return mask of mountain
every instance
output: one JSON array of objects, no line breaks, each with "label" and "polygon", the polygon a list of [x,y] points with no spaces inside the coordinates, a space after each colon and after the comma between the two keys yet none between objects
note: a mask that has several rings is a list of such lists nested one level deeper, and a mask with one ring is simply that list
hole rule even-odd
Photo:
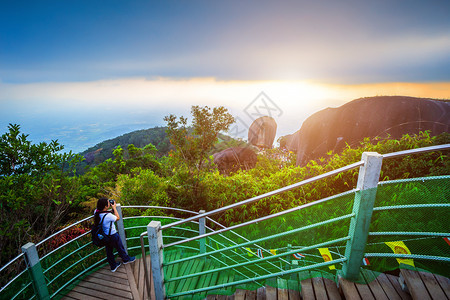
[{"label": "mountain", "polygon": [[402,96],[379,96],[356,99],[336,108],[326,108],[308,117],[297,132],[283,138],[280,144],[297,153],[297,165],[304,165],[310,160],[314,160],[325,156],[330,151],[338,153],[347,145],[356,145],[365,138],[399,138],[405,134],[417,134],[422,131],[429,131],[431,135],[438,135],[444,132],[449,132],[450,124],[450,102],[436,99],[408,97]]},{"label": "mountain", "polygon": [[[158,149],[157,156],[161,157],[167,155],[170,150],[173,149],[166,132],[167,127],[155,127],[152,128],[134,131],[117,137],[112,139],[106,140],[80,153],[78,153],[86,159],[77,167],[77,172],[82,173],[87,166],[93,167],[103,162],[108,159],[113,158],[113,152],[119,145],[124,149],[126,149],[128,145],[132,144],[138,148],[142,148],[151,143]],[[219,140],[211,151],[211,155],[229,147],[248,145],[243,141],[234,139],[224,134],[219,134]]]}]

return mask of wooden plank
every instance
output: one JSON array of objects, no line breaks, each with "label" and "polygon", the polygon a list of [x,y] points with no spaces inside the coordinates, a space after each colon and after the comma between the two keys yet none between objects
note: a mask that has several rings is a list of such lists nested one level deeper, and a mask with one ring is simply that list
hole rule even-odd
[{"label": "wooden plank", "polygon": [[322,277],[313,277],[311,280],[313,286],[314,292],[316,299],[321,300],[327,300],[328,298],[325,287]]},{"label": "wooden plank", "polygon": [[98,298],[90,296],[90,295],[83,294],[73,290],[72,291],[68,293],[68,297],[69,296],[75,299],[82,300],[98,300]]},{"label": "wooden plank", "polygon": [[401,269],[400,271],[405,280],[406,283],[409,291],[410,292],[413,299],[427,300],[431,300],[431,298],[427,291],[427,290],[420,276],[417,271],[413,271],[408,269]]},{"label": "wooden plank", "polygon": [[312,282],[310,278],[303,280],[300,282],[301,286],[301,291],[302,299],[305,300],[315,299],[315,296]]},{"label": "wooden plank", "polygon": [[[150,284],[150,299],[156,299],[154,285],[153,277],[153,273],[152,272],[148,272],[150,273]],[[149,270],[151,270],[151,261],[150,256],[147,256],[146,259]],[[147,297],[143,298],[146,299],[147,299]]]},{"label": "wooden plank", "polygon": [[343,278],[344,277],[339,277],[339,287],[342,291],[346,300],[361,300],[361,298],[356,287],[354,283]]},{"label": "wooden plank", "polygon": [[[167,277],[165,273],[165,278],[168,279],[175,277],[177,275],[174,275],[174,266],[178,265],[176,264],[174,265],[169,265],[167,268]],[[178,251],[175,251],[174,255],[173,256],[171,261],[175,261],[180,259],[181,255],[182,254]]]},{"label": "wooden plank", "polygon": [[371,271],[370,270],[362,269],[362,274],[370,290],[375,298],[375,299],[380,300],[389,300],[380,284],[379,283],[376,279],[376,275]]},{"label": "wooden plank", "polygon": [[289,300],[300,300],[300,294],[298,286],[298,281],[290,279],[289,281],[288,279],[288,290]]},{"label": "wooden plank", "polygon": [[[204,281],[198,283],[197,288],[207,287],[208,286],[213,285],[211,284],[210,284],[213,274],[214,273],[211,273],[204,275]],[[207,292],[203,292],[199,294],[201,299],[204,299],[206,296]],[[214,265],[209,262],[208,270],[210,270],[214,268]]]},{"label": "wooden plank", "polygon": [[278,285],[277,294],[279,300],[289,300],[288,285],[287,280],[280,278],[278,278],[277,281]]},{"label": "wooden plank", "polygon": [[89,276],[106,280],[112,282],[120,284],[123,283],[123,279],[115,277],[111,277],[108,273],[108,275],[106,275],[102,273],[96,272],[89,275]]},{"label": "wooden plank", "polygon": [[445,293],[444,292],[441,288],[441,287],[433,275],[433,274],[425,272],[421,272],[419,271],[418,273],[420,276],[430,295],[432,299],[445,299],[446,297]]},{"label": "wooden plank", "polygon": [[266,299],[271,300],[277,300],[277,289],[275,287],[269,286],[267,286],[265,287],[266,291]]},{"label": "wooden plank", "polygon": [[376,279],[384,291],[386,295],[389,300],[400,300],[402,299],[400,295],[399,295],[394,287],[387,277],[386,274],[382,273],[376,278]]},{"label": "wooden plank", "polygon": [[393,286],[401,298],[405,300],[409,300],[412,299],[411,295],[408,293],[402,290],[402,289],[399,282],[399,278],[390,274],[386,274],[386,276]]},{"label": "wooden plank", "polygon": [[245,300],[256,300],[256,298],[257,294],[255,290],[252,291],[248,290],[246,292]]},{"label": "wooden plank", "polygon": [[[144,271],[145,266],[144,259],[141,259],[140,265],[138,270],[139,276],[136,281],[137,282],[138,290],[139,294],[142,299],[144,299],[146,294],[145,273],[145,269]],[[151,274],[151,269],[149,271]]]},{"label": "wooden plank", "polygon": [[[257,292],[256,299],[259,300],[266,300],[266,290],[264,286],[257,288]],[[236,300],[237,300],[236,296],[235,299]]]},{"label": "wooden plank", "polygon": [[[219,272],[214,272],[211,277],[210,280],[209,286],[212,286],[217,285],[217,281],[219,276]],[[205,293],[213,293],[213,291],[208,291]],[[208,296],[210,296],[209,294]]]},{"label": "wooden plank", "polygon": [[341,294],[340,296],[339,290],[336,284],[333,280],[327,278],[323,278],[323,279],[327,293],[329,299],[336,300],[334,299],[338,300],[342,299]]},{"label": "wooden plank", "polygon": [[[189,290],[193,290],[195,289],[200,278],[200,276],[196,276],[196,277],[191,278],[191,280],[189,284]],[[203,259],[199,259],[198,262],[197,266],[194,272],[192,273],[197,273],[202,272],[205,264],[205,260]]]},{"label": "wooden plank", "polygon": [[74,291],[82,294],[89,295],[98,299],[113,300],[123,300],[123,298],[113,295],[109,293],[103,292],[98,291],[83,287],[79,285],[78,286],[74,288]]},{"label": "wooden plank", "polygon": [[91,282],[90,282],[83,281],[79,282],[78,287],[83,287],[88,289],[94,292],[100,292],[105,294],[109,297],[114,296],[121,298],[129,299],[133,299],[132,294],[131,292],[118,289],[106,289],[103,287],[98,285]]},{"label": "wooden plank", "polygon": [[136,282],[138,282],[139,274],[139,268],[142,261],[142,257],[138,259],[137,260],[133,265],[132,263],[133,272],[135,279]]},{"label": "wooden plank", "polygon": [[141,298],[139,294],[135,279],[133,274],[131,265],[130,264],[126,264],[125,267],[126,272],[127,270],[127,274],[129,286],[131,290],[133,300],[134,299],[139,299]]},{"label": "wooden plank", "polygon": [[227,296],[227,298],[225,299],[230,300],[235,300],[235,295],[234,294],[232,295]]},{"label": "wooden plank", "polygon": [[108,269],[100,269],[100,270],[96,272],[101,274],[108,275],[111,277],[116,277],[124,279],[127,279],[127,277],[126,273],[122,273],[115,271],[117,272],[112,272]]},{"label": "wooden plank", "polygon": [[241,289],[236,289],[235,294],[235,300],[245,300],[245,290]]},{"label": "wooden plank", "polygon": [[103,279],[91,276],[87,276],[83,281],[90,282],[96,284],[105,288],[109,287],[127,291],[131,292],[131,289],[129,285],[123,284],[123,282],[119,283],[112,282],[108,280]]},{"label": "wooden plank", "polygon": [[375,300],[375,298],[372,293],[368,285],[364,284],[355,283],[355,286],[361,298],[365,300]]},{"label": "wooden plank", "polygon": [[446,277],[440,275],[434,274],[435,277],[437,281],[440,285],[442,289],[446,295],[449,300],[450,298],[450,279]]},{"label": "wooden plank", "polygon": [[[173,282],[172,283],[170,290],[168,290],[169,295],[170,294],[174,292],[178,293],[179,292],[183,291],[184,285],[186,281],[186,279],[181,279],[181,280]],[[177,277],[182,276],[189,272],[189,271],[194,263],[194,260],[190,260],[182,263],[182,265],[179,269],[178,272]]]}]

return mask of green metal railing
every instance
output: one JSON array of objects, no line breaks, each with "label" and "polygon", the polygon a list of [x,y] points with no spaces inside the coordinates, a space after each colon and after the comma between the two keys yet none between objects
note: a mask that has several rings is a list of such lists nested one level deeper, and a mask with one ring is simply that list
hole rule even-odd
[{"label": "green metal railing", "polygon": [[[444,191],[426,185],[437,181],[449,184],[450,176],[432,177],[378,183],[382,159],[431,151],[449,149],[450,145],[442,145],[382,155],[374,153],[365,153],[359,162],[253,198],[208,212],[199,213],[180,209],[151,206],[118,206],[121,214],[121,209],[165,209],[194,216],[185,219],[165,216],[126,216],[118,226],[118,230],[126,249],[134,255],[140,253],[144,256],[150,253],[152,265],[144,267],[146,280],[149,284],[148,271],[152,269],[156,299],[173,298],[228,289],[248,284],[263,285],[269,278],[285,276],[299,272],[318,269],[328,273],[331,266],[338,266],[339,275],[355,281],[359,274],[362,258],[368,258],[378,261],[378,271],[387,270],[395,264],[395,259],[413,259],[447,264],[450,259],[436,244],[443,243],[442,238],[450,237],[448,221],[434,215],[436,210],[446,210],[450,208],[449,200]],[[104,249],[92,246],[89,231],[44,254],[47,243],[72,227],[93,221],[90,217],[79,221],[36,244],[26,244],[21,254],[0,269],[0,274],[7,274],[9,269],[19,270],[10,278],[0,289],[0,299],[56,298],[69,291],[81,278],[105,264]],[[360,167],[358,186],[353,190],[254,220],[226,227],[213,220],[211,216],[279,194],[352,169]],[[418,229],[413,224],[396,229],[382,227],[387,218],[404,215],[411,216],[425,215],[440,221],[426,223],[426,227]],[[175,288],[178,283],[228,271],[235,275],[233,279],[225,283],[179,289]],[[410,253],[392,253],[384,242],[402,240],[417,249]],[[192,266],[194,261],[207,260],[209,269],[187,270],[182,274],[175,274],[170,271],[178,266]],[[391,203],[379,198],[401,198],[388,193],[395,191],[413,193],[417,189],[417,197]],[[333,260],[325,262],[316,250],[327,247],[333,254]],[[409,199],[420,199],[427,194],[440,196],[425,203]],[[307,257],[298,261],[292,260],[292,255],[301,253]],[[342,228],[339,232],[334,233],[332,228]],[[254,231],[265,232],[258,236]],[[326,213],[316,213],[327,208]],[[149,295],[151,285],[147,284]],[[270,252],[276,247],[277,253]],[[292,240],[298,241],[292,246]]]},{"label": "green metal railing", "polygon": [[[448,199],[446,203],[414,203],[381,207],[375,206],[379,182],[378,182],[383,158],[390,158],[430,151],[448,149],[450,145],[443,145],[405,151],[383,155],[375,153],[364,153],[361,161],[348,166],[250,199],[166,225],[162,225],[155,222],[150,223],[148,227],[149,244],[152,266],[161,266],[161,268],[152,268],[157,299],[174,298],[185,295],[195,295],[202,292],[233,287],[247,283],[255,283],[261,285],[265,279],[294,273],[306,270],[319,269],[329,265],[341,265],[340,275],[352,281],[358,280],[363,259],[371,257],[434,260],[442,262],[450,261],[448,257],[444,256],[417,254],[407,254],[365,252],[366,245],[369,237],[381,236],[386,237],[411,236],[428,236],[433,238],[450,236],[449,232],[423,232],[413,231],[403,232],[387,231],[373,232],[369,230],[373,213],[388,210],[449,208]],[[225,234],[229,231],[241,228],[248,228],[252,225],[330,201],[342,195],[337,195],[282,212],[187,239],[173,242],[161,243],[165,236],[164,231],[173,227],[190,222],[273,196],[284,192],[352,169],[360,166],[357,188],[344,194],[353,194],[352,212],[312,224],[280,232],[202,253],[181,257],[172,261],[163,260],[164,252],[171,251],[171,247],[182,245],[200,239],[207,239],[219,234]],[[180,265],[199,258],[207,259],[221,255],[225,257],[235,249],[244,249],[257,243],[262,245],[274,240],[311,230],[347,219],[348,235],[312,245],[303,246],[294,250],[249,261],[243,261],[223,267],[191,273],[187,271],[183,275],[174,277],[166,276],[164,270],[174,265]],[[328,262],[312,261],[307,265],[297,267],[289,262],[283,271],[261,272],[249,279],[233,280],[224,284],[181,290],[167,289],[166,285],[184,281],[191,278],[198,278],[212,273],[230,270],[240,270],[244,267],[259,265],[267,261],[276,262],[280,258],[287,258],[293,254],[319,248],[327,246],[346,251],[343,255],[339,253],[338,258]],[[448,182],[450,176],[438,177]],[[368,243],[372,246],[377,243]],[[428,179],[418,179],[423,181]],[[418,211],[418,215],[423,213]]]}]

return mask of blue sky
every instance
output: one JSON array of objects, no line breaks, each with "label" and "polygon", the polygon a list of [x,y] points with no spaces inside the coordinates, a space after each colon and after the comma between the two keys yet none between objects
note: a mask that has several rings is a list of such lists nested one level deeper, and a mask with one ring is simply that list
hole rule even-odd
[{"label": "blue sky", "polygon": [[[296,130],[307,115],[329,105],[338,105],[357,96],[373,96],[363,92],[332,95],[330,87],[324,98],[311,97],[311,87],[303,89],[297,88],[306,82],[340,85],[340,90],[358,85],[376,85],[379,89],[370,91],[375,94],[395,94],[424,95],[407,89],[383,89],[379,84],[403,83],[420,84],[445,83],[445,87],[437,97],[449,98],[450,64],[450,1],[327,1],[0,1],[0,125],[3,133],[8,123],[20,123],[34,138],[47,140],[57,136],[71,149],[78,150],[119,132],[162,124],[162,117],[168,112],[189,114],[189,107],[196,104],[223,105],[239,115],[242,102],[250,102],[263,90],[284,104],[284,111],[292,111],[291,106],[299,110],[297,123],[294,115],[285,114],[286,124],[280,127],[286,132]],[[103,86],[122,86],[124,90],[122,98],[112,95],[109,103],[104,89],[94,87]],[[289,83],[293,86],[288,94],[270,88],[272,82]],[[151,88],[142,88],[148,96],[138,95],[136,82],[150,84]],[[84,145],[72,143],[70,136],[86,140]],[[223,82],[231,84],[225,90],[230,102],[223,98]],[[96,124],[97,135],[86,124]],[[121,130],[111,130],[111,123],[120,126]],[[159,98],[152,97],[153,88],[157,89]],[[211,79],[215,88],[203,83]],[[197,89],[185,88],[186,81]],[[183,93],[177,94],[172,91],[179,88]],[[65,126],[74,130],[64,132]],[[162,87],[172,96],[166,96]]]}]

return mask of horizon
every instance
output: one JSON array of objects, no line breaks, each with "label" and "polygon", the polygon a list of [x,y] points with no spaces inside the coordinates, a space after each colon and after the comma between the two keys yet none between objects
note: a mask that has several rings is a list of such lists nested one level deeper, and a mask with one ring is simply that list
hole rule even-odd
[{"label": "horizon", "polygon": [[232,114],[248,126],[252,120],[245,108],[263,92],[279,108],[277,137],[296,132],[308,116],[322,109],[339,106],[357,98],[381,95],[393,95],[445,99],[450,97],[450,3],[441,1],[410,1],[407,5],[400,1],[379,1],[372,3],[353,1],[338,3],[329,0],[318,3],[285,1],[211,2],[206,1],[172,2],[136,1],[130,4],[112,0],[108,5],[97,1],[69,3],[57,1],[42,1],[4,2],[0,4],[0,46],[0,127],[5,133],[9,123],[16,123],[35,142],[58,139],[67,151],[81,152],[103,141],[135,130],[164,126],[163,117],[171,113],[190,118],[191,105],[225,106]]}]

